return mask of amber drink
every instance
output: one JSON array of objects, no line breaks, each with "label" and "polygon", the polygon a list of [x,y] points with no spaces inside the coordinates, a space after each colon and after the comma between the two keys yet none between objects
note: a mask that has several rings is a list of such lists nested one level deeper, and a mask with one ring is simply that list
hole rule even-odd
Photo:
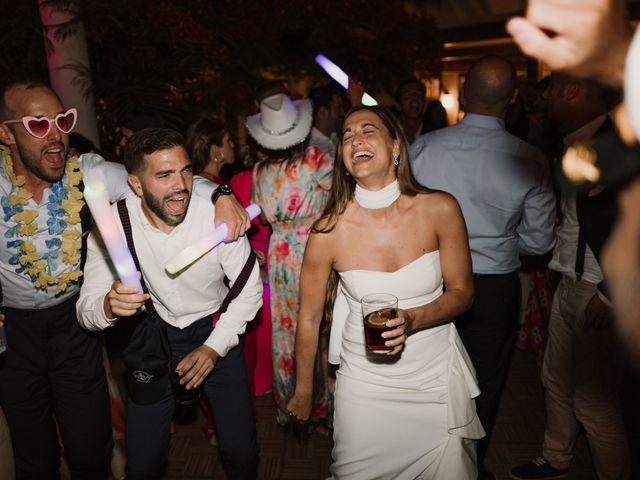
[{"label": "amber drink", "polygon": [[397,298],[390,294],[371,294],[362,298],[361,302],[363,311],[365,339],[366,348],[371,351],[376,352],[385,352],[393,349],[393,347],[386,346],[385,343],[388,339],[382,337],[382,333],[393,329],[395,327],[387,327],[386,322],[391,319],[397,317]]}]

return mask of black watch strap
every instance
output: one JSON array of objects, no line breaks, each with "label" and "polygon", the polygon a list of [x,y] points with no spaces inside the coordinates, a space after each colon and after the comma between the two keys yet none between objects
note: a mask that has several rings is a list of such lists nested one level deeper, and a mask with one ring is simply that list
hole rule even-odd
[{"label": "black watch strap", "polygon": [[214,191],[211,198],[214,205],[219,198],[221,196],[228,195],[232,195],[232,191],[231,187],[227,184],[220,184]]}]

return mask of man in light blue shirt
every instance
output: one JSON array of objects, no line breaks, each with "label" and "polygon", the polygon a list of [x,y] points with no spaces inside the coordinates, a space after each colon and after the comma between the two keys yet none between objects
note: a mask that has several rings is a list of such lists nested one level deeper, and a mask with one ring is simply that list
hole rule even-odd
[{"label": "man in light blue shirt", "polygon": [[504,117],[516,94],[516,72],[512,65],[499,57],[490,56],[479,60],[468,71],[461,99],[466,115],[459,124],[431,132],[418,138],[411,148],[413,171],[419,182],[430,188],[449,192],[458,200],[467,224],[474,276],[475,298],[473,307],[455,322],[475,367],[481,394],[476,400],[477,412],[488,435],[478,443],[479,479],[495,477],[484,469],[484,458],[489,442],[517,333],[520,304],[520,283],[516,272],[520,264],[519,255],[541,255],[551,250],[554,244],[555,201],[546,160],[541,152],[505,131]]}]

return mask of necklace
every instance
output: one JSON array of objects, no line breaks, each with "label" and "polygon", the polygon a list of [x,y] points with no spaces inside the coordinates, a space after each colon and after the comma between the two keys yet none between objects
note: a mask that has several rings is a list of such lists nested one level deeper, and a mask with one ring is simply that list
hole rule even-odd
[{"label": "necklace", "polygon": [[[69,283],[77,282],[82,275],[82,271],[78,268],[81,255],[81,234],[75,227],[80,221],[80,211],[84,204],[82,192],[77,188],[83,177],[77,157],[68,158],[65,167],[65,177],[51,184],[47,207],[48,215],[46,223],[48,233],[54,237],[45,240],[46,252],[38,252],[34,242],[39,226],[37,220],[39,211],[25,208],[33,195],[23,187],[26,181],[25,176],[16,176],[9,148],[0,145],[0,157],[4,158],[5,170],[12,184],[12,189],[10,195],[3,195],[0,199],[5,221],[15,223],[4,233],[7,240],[6,248],[15,250],[8,263],[15,266],[16,273],[27,275],[38,289],[46,291],[49,286],[56,286],[55,294],[59,295],[65,291]],[[62,254],[62,262],[72,268],[56,276],[52,273],[57,269],[59,256]]]},{"label": "necklace", "polygon": [[393,182],[380,190],[376,191],[367,190],[357,185],[355,189],[355,198],[358,203],[361,206],[368,209],[378,209],[385,208],[389,206],[398,199],[401,194],[398,181],[394,180]]}]

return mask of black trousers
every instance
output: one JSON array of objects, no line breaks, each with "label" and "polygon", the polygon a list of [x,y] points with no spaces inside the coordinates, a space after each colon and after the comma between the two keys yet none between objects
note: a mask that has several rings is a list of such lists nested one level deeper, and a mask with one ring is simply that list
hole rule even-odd
[{"label": "black trousers", "polygon": [[476,398],[476,410],[487,435],[478,442],[477,449],[478,466],[482,469],[498,410],[500,400],[511,361],[517,335],[521,298],[521,286],[517,272],[501,275],[474,275],[475,298],[472,308],[456,319],[456,327],[475,367],[481,395]]},{"label": "black trousers", "polygon": [[[213,414],[219,448],[227,476],[231,480],[253,480],[257,478],[258,458],[259,452],[251,398],[242,348],[239,344],[225,356],[219,358],[214,369],[201,386]],[[169,445],[170,425],[174,413],[175,403],[172,387],[168,386],[165,396],[153,405],[138,405],[129,400],[127,422],[127,457],[126,474],[127,480],[153,480],[162,478],[166,465]],[[211,316],[196,322],[183,330],[166,325],[173,362],[203,344],[211,332]]]},{"label": "black trousers", "polygon": [[103,361],[101,335],[85,331],[78,324],[75,311],[76,296],[48,309],[26,310],[3,307],[8,350],[0,358],[0,399],[11,433],[18,479],[59,479],[60,451],[54,419],[54,415],[60,428],[65,451],[73,479],[99,480],[109,477],[112,441],[109,401]]}]

